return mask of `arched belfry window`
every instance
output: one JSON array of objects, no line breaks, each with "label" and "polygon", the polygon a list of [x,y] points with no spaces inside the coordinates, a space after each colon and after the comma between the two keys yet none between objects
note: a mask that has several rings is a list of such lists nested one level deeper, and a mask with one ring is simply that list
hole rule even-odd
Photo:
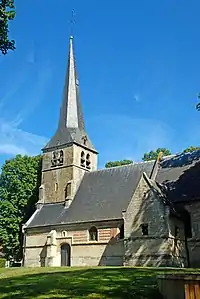
[{"label": "arched belfry window", "polygon": [[63,164],[64,158],[64,154],[63,150],[59,150],[61,151],[54,151],[52,154],[52,158],[51,163],[52,161],[52,166],[58,166]]},{"label": "arched belfry window", "polygon": [[98,231],[96,227],[91,227],[89,231],[89,240],[92,241],[98,241]]},{"label": "arched belfry window", "polygon": [[81,159],[80,163],[82,167],[85,167],[85,154],[82,150],[81,155]]},{"label": "arched belfry window", "polygon": [[91,167],[90,154],[88,153],[86,156],[86,168],[88,169],[92,168]]}]

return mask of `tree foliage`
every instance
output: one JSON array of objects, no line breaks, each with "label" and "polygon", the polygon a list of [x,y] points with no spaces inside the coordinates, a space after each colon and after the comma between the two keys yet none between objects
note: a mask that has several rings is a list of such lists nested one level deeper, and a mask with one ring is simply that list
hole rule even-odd
[{"label": "tree foliage", "polygon": [[[196,108],[199,112],[200,110],[200,103],[199,101],[196,105]],[[200,92],[197,97],[198,97],[198,100],[200,101]]]},{"label": "tree foliage", "polygon": [[122,160],[120,161],[112,161],[114,162],[111,161],[106,163],[105,166],[107,168],[126,165],[133,163],[133,161],[131,160]]},{"label": "tree foliage", "polygon": [[14,19],[16,13],[15,11],[14,0],[0,0],[0,52],[5,55],[6,53],[7,55],[8,50],[14,50],[15,48],[15,44],[14,40],[9,40],[8,33],[9,35],[9,31],[8,26],[9,21]]},{"label": "tree foliage", "polygon": [[142,159],[144,161],[156,160],[158,156],[159,153],[162,152],[164,157],[165,156],[171,155],[171,151],[169,149],[163,148],[159,148],[155,151],[153,151],[151,150],[150,152],[146,153],[144,153],[144,155]]},{"label": "tree foliage", "polygon": [[34,211],[36,203],[38,199],[38,193],[40,181],[41,167],[41,156],[31,157],[18,155],[13,159],[6,161],[2,168],[2,172],[0,176],[0,240],[2,244],[4,253],[6,257],[12,256],[14,259],[19,260],[22,256],[22,226],[30,217]]}]

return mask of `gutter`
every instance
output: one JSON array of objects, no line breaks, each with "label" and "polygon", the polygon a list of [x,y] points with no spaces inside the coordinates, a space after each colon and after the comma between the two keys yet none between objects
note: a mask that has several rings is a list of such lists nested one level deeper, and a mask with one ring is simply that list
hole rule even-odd
[{"label": "gutter", "polygon": [[123,217],[119,218],[108,219],[96,220],[83,221],[71,222],[66,223],[68,222],[66,222],[54,224],[47,224],[35,226],[29,226],[28,228],[34,229],[35,228],[40,228],[49,227],[53,226],[53,227],[57,226],[68,225],[75,225],[79,224],[94,223],[102,222],[107,221],[105,222],[111,221],[109,222],[114,221],[124,220],[123,219]]}]

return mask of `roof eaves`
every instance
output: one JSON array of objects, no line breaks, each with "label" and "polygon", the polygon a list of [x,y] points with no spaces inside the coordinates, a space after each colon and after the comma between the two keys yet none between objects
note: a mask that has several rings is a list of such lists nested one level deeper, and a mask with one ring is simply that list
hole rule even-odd
[{"label": "roof eaves", "polygon": [[118,221],[123,220],[123,217],[118,218],[114,217],[116,218],[102,219],[94,220],[80,221],[66,222],[51,224],[47,224],[31,226],[25,227],[29,229],[29,228],[33,229],[31,228],[40,228],[49,227],[53,226],[53,227],[57,226],[56,227],[64,225],[73,225],[91,223],[103,222],[107,221],[105,222],[112,221]]}]

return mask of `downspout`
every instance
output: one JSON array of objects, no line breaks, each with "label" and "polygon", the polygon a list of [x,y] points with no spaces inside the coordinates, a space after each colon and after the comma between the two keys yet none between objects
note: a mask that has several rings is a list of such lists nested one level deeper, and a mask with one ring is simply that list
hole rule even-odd
[{"label": "downspout", "polygon": [[26,246],[26,225],[24,225],[22,226],[23,240],[23,254],[22,261],[22,265],[24,268],[25,260]]},{"label": "downspout", "polygon": [[185,229],[186,224],[184,222],[184,227],[185,241],[185,245],[186,255],[187,263],[187,267],[190,268],[190,256],[189,252],[188,243],[186,232],[186,227]]}]

